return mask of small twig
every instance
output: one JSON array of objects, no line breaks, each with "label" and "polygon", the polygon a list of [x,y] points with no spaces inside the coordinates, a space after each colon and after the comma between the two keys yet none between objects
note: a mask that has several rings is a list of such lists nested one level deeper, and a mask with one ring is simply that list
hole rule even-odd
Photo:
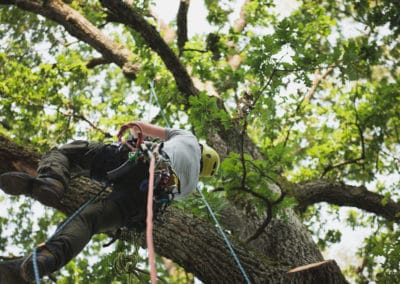
[{"label": "small twig", "polygon": [[267,207],[267,216],[263,223],[257,230],[253,235],[248,238],[247,238],[245,242],[248,243],[258,238],[264,231],[267,226],[268,226],[272,219],[272,207],[273,205],[269,202],[266,203]]},{"label": "small twig", "polygon": [[346,160],[344,161],[329,165],[326,167],[321,175],[321,178],[325,176],[328,172],[336,168],[338,168],[351,164],[357,164],[361,161],[364,161],[366,154],[365,146],[364,133],[362,127],[360,126],[358,113],[354,101],[354,106],[355,116],[356,120],[355,125],[357,128],[360,138],[361,149],[361,153],[360,157]]},{"label": "small twig", "polygon": [[86,63],[86,67],[89,69],[92,69],[97,66],[101,65],[110,64],[112,61],[103,57],[96,57],[98,58],[93,58]]},{"label": "small twig", "polygon": [[333,164],[329,165],[326,167],[321,175],[321,178],[325,176],[328,172],[336,168],[342,167],[349,164],[357,163],[364,159],[361,157],[357,158],[347,160]]},{"label": "small twig", "polygon": [[258,94],[253,101],[253,103],[251,107],[250,106],[250,110],[254,109],[255,105],[261,96],[264,91],[271,83],[273,78],[278,70],[279,69],[274,68],[271,73],[269,78],[268,79],[267,83],[258,91]]},{"label": "small twig", "polygon": [[82,114],[75,115],[77,114],[74,115],[75,118],[79,118],[88,123],[91,127],[97,131],[101,132],[106,138],[112,138],[113,136],[109,133],[103,130],[97,126],[84,115]]},{"label": "small twig", "polygon": [[266,197],[256,192],[255,192],[248,188],[246,187],[242,187],[239,186],[231,188],[235,190],[243,191],[250,194],[255,197],[260,199],[266,202],[269,202],[270,204],[270,200]]},{"label": "small twig", "polygon": [[[272,209],[274,205],[276,205],[281,202],[286,194],[285,192],[281,190],[281,194],[279,198],[275,201],[271,202],[268,198],[256,192],[255,192],[248,188],[244,187],[235,187],[232,189],[234,189],[246,192],[252,195],[257,198],[262,199],[265,203],[267,208],[266,212],[267,216],[263,223],[262,224],[256,231],[253,235],[248,238],[247,238],[245,242],[248,243],[258,238],[264,231],[267,226],[268,226],[272,219]],[[278,186],[281,188],[279,185]]]},{"label": "small twig", "polygon": [[204,53],[208,52],[208,50],[204,50],[189,48],[184,48],[186,49],[182,49],[181,52],[191,51],[196,52]]},{"label": "small twig", "polygon": [[304,99],[306,101],[310,101],[314,95],[316,91],[322,80],[324,80],[329,74],[333,72],[335,66],[333,65],[332,65],[327,68],[327,70],[321,75],[323,76],[319,76],[319,71],[318,67],[315,71],[314,78],[312,86],[307,94]]},{"label": "small twig", "polygon": [[242,188],[244,188],[246,183],[247,173],[246,163],[244,155],[244,136],[246,131],[247,125],[247,119],[244,119],[243,130],[242,128],[241,135],[241,143],[240,158],[242,166],[242,170],[243,172],[241,184]]}]

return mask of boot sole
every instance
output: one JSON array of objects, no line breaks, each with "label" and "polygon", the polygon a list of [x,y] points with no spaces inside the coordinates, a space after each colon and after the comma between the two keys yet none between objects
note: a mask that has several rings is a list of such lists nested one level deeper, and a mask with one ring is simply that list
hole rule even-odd
[{"label": "boot sole", "polygon": [[12,195],[24,195],[29,196],[37,200],[43,204],[52,207],[60,203],[60,197],[53,189],[49,187],[44,185],[43,182],[28,174],[20,172],[9,172],[0,176],[0,186],[3,191],[7,194]]},{"label": "boot sole", "polygon": [[10,172],[4,174],[0,176],[0,181],[1,189],[6,193],[10,195],[20,195],[22,194],[30,196],[32,195],[32,186],[33,182],[35,179],[34,177],[28,174],[19,172],[13,173],[14,172]]}]

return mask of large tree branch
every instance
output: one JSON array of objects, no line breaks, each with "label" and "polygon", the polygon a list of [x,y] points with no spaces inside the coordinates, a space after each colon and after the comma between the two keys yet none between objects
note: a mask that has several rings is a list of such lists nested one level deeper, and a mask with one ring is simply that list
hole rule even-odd
[{"label": "large tree branch", "polygon": [[11,140],[0,134],[0,174],[10,171],[20,171],[35,175],[36,170],[40,156],[38,153],[23,148],[15,144]]},{"label": "large tree branch", "polygon": [[[221,279],[229,279],[235,283],[243,283],[243,276],[228,249],[223,239],[218,233],[210,222],[203,221],[176,208],[170,207],[167,212],[162,223],[156,223],[154,234],[156,252],[171,259],[180,264],[188,271],[192,272],[206,283],[221,283]],[[266,233],[249,244],[243,244],[235,238],[230,238],[233,246],[252,283],[274,283],[286,280],[288,270],[294,267],[322,260],[320,253],[304,230],[300,229],[301,225],[291,221],[272,220],[272,224],[266,229]],[[8,139],[0,135],[0,160],[1,169],[0,173],[13,170],[22,171],[27,171],[34,175],[38,160],[38,154],[34,151],[18,146]],[[81,204],[100,189],[99,185],[85,178],[74,178],[71,183],[70,187],[60,206],[56,208],[69,215]],[[258,222],[254,222],[254,218],[248,219],[248,215],[243,215],[233,210],[235,206],[229,206],[228,210],[234,214],[224,213],[221,219],[233,232],[243,232],[234,236],[244,239],[258,226]],[[224,259],[219,265],[215,265],[215,260]],[[256,215],[259,222],[263,219]]]},{"label": "large tree branch", "polygon": [[[154,240],[157,253],[165,256],[184,266],[186,270],[191,272],[207,283],[220,283],[221,279],[229,279],[236,283],[243,282],[243,277],[222,238],[211,224],[186,214],[180,210],[171,207],[163,216],[164,223],[157,222],[154,231]],[[292,267],[288,265],[261,255],[236,241],[231,240],[245,270],[253,283],[262,283],[267,280],[273,282],[286,277],[286,272]],[[37,154],[22,147],[17,146],[5,137],[0,136],[0,161],[5,159],[15,161],[3,166],[2,171],[33,169],[37,164]],[[84,200],[99,190],[99,186],[83,178],[74,179],[67,194],[62,200],[63,206],[56,208],[70,215]],[[9,267],[10,262],[0,264],[0,271],[4,269],[4,275],[10,282],[17,274],[18,267],[11,271]],[[20,167],[18,161],[19,157],[27,159],[23,168]],[[216,259],[225,259],[218,265],[214,265]],[[193,259],[194,254],[197,260]]]},{"label": "large tree branch", "polygon": [[341,206],[349,206],[358,208],[385,218],[391,221],[400,222],[400,204],[386,197],[368,190],[363,186],[354,186],[343,184],[343,183],[322,180],[305,183],[299,186],[294,190],[289,193],[296,198],[299,203],[299,208],[303,210],[310,205],[321,202],[325,202]]},{"label": "large tree branch", "polygon": [[139,64],[132,62],[134,55],[132,52],[122,45],[118,45],[108,38],[98,29],[83,16],[78,12],[60,0],[49,0],[41,2],[26,0],[0,0],[0,5],[14,5],[21,9],[38,14],[63,26],[71,35],[88,44],[101,53],[105,61],[111,61],[119,66],[127,77],[134,78],[140,70]]},{"label": "large tree branch", "polygon": [[177,17],[177,34],[178,36],[177,41],[178,45],[179,55],[181,55],[186,42],[188,41],[187,28],[187,15],[189,8],[190,0],[181,0],[180,3],[178,12]]},{"label": "large tree branch", "polygon": [[155,51],[161,58],[170,72],[172,73],[179,89],[186,96],[198,95],[199,91],[195,87],[187,71],[173,51],[162,38],[155,28],[151,25],[139,14],[123,1],[119,0],[100,0],[101,4],[111,13],[113,19],[129,27],[139,33],[143,38],[151,49]]}]

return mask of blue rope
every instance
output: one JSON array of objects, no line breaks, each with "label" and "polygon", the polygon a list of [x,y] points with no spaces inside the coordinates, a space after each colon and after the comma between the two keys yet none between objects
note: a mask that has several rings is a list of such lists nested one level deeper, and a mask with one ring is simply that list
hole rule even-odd
[{"label": "blue rope", "polygon": [[33,265],[35,280],[36,284],[40,284],[40,277],[38,268],[37,259],[37,252],[38,248],[37,246],[34,250],[32,255]]},{"label": "blue rope", "polygon": [[163,109],[160,104],[157,96],[154,89],[154,81],[151,81],[149,85],[150,85],[150,89],[151,91],[152,97],[154,97],[157,104],[160,109],[161,114],[165,122],[167,127],[170,128],[170,125],[163,111]]},{"label": "blue rope", "polygon": [[199,192],[202,199],[214,221],[227,246],[234,259],[238,266],[247,284],[251,284],[251,282],[242,265],[231,244],[229,240],[223,230],[220,224],[213,211],[202,192],[199,188],[199,186],[196,187],[197,191]]},{"label": "blue rope", "polygon": [[[45,243],[46,243],[52,240],[56,235],[59,232],[67,225],[78,215],[90,204],[110,185],[107,182],[102,189],[87,201],[83,204],[71,215],[64,221],[46,241]],[[32,259],[34,272],[35,280],[36,284],[40,284],[40,276],[37,261],[37,254],[39,247],[36,247],[33,252],[32,255]]]}]

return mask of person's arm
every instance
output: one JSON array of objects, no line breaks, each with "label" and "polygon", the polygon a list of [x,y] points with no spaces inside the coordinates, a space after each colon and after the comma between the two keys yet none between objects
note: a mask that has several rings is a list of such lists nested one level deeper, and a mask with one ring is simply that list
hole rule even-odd
[{"label": "person's arm", "polygon": [[159,138],[163,141],[166,137],[166,129],[162,127],[148,123],[140,121],[136,121],[134,122],[130,122],[121,126],[120,130],[117,135],[120,138],[125,131],[129,128],[130,128],[131,132],[131,134],[137,137],[137,133],[139,130],[138,126],[141,128],[143,136],[149,136],[153,138]]}]

